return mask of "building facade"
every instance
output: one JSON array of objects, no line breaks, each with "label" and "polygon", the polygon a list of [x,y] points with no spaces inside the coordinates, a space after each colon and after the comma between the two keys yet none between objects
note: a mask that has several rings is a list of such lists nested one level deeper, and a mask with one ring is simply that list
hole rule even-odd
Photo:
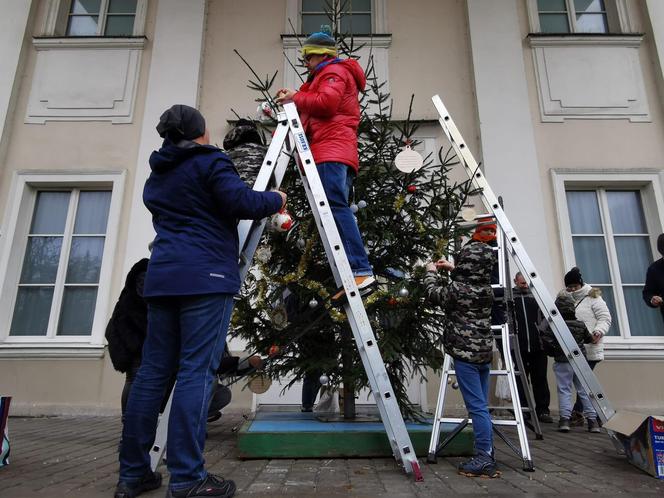
[{"label": "building facade", "polygon": [[[235,115],[255,115],[255,94],[245,86],[251,75],[233,49],[237,49],[261,74],[279,70],[276,86],[296,86],[298,79],[283,53],[296,60],[298,42],[293,33],[308,33],[320,27],[323,0],[27,0],[5,3],[0,30],[0,393],[14,396],[14,414],[103,413],[118,411],[123,376],[113,370],[104,343],[104,330],[129,268],[148,253],[147,246],[153,235],[150,218],[141,201],[149,154],[161,144],[154,128],[162,111],[176,102],[197,106],[206,115],[213,142],[220,143]],[[429,97],[440,94],[496,193],[504,198],[506,211],[552,294],[563,286],[563,274],[577,264],[588,282],[601,288],[615,319],[606,343],[606,358],[595,370],[609,400],[616,406],[661,411],[664,406],[664,325],[658,311],[646,307],[640,296],[648,264],[659,257],[655,241],[664,228],[664,3],[650,0],[352,0],[339,25],[367,43],[363,57],[371,55],[394,100],[394,118],[405,118],[411,94],[415,94],[413,117],[423,123],[417,134],[426,153],[445,144]],[[412,398],[424,406],[435,400],[439,378],[434,374],[412,386]],[[245,390],[235,389],[234,406],[243,409],[278,399],[275,390],[261,401]],[[294,390],[281,399],[295,404],[300,396]]]}]

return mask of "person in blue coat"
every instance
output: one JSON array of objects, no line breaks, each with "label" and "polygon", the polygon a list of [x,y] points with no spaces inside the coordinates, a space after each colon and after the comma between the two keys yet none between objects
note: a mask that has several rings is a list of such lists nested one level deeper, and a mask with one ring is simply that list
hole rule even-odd
[{"label": "person in blue coat", "polygon": [[168,429],[167,448],[170,482],[167,497],[231,497],[236,490],[233,482],[205,471],[203,455],[208,407],[212,388],[223,352],[235,294],[240,288],[237,222],[241,219],[261,219],[279,211],[287,201],[283,192],[256,192],[242,181],[228,156],[216,147],[211,146],[204,118],[198,110],[185,105],[174,105],[162,114],[156,130],[164,140],[161,149],[152,153],[149,162],[152,171],[144,187],[143,201],[151,213],[156,236],[144,283],[144,295],[148,304],[148,327],[141,366],[138,371],[127,403],[120,455],[120,475],[114,498],[132,498],[161,485],[161,474],[151,471],[149,452],[154,441],[160,405],[171,376],[177,371]]}]

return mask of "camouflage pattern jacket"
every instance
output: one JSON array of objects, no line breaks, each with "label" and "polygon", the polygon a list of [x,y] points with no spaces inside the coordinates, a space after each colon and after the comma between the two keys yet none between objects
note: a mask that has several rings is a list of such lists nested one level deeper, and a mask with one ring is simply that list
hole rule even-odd
[{"label": "camouflage pattern jacket", "polygon": [[[583,321],[577,320],[575,312],[575,304],[573,299],[568,293],[560,293],[556,299],[555,304],[564,320],[578,346],[583,354],[587,355],[583,344],[592,343],[592,336]],[[568,362],[568,360],[559,344],[556,336],[543,318],[538,327],[541,331],[540,338],[541,336],[543,350],[548,356],[552,356],[556,362]]]},{"label": "camouflage pattern jacket", "polygon": [[491,329],[491,314],[493,302],[493,294],[490,282],[492,269],[496,261],[496,254],[486,243],[471,240],[460,252],[456,260],[456,266],[450,276],[452,281],[445,286],[438,273],[428,272],[424,281],[430,301],[441,306],[443,312],[447,319],[444,334],[444,350],[454,358],[471,363],[483,364],[491,362],[493,354],[493,335]]},{"label": "camouflage pattern jacket", "polygon": [[266,154],[267,148],[263,143],[262,138],[254,123],[248,120],[240,119],[237,124],[225,137],[223,141],[223,147],[226,154],[230,157],[242,180],[249,185],[253,186]]}]

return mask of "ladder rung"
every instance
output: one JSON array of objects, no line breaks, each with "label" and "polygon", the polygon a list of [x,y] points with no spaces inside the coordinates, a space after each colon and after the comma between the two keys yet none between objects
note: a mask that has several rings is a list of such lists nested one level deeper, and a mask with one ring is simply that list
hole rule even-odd
[{"label": "ladder rung", "polygon": [[[519,421],[511,419],[509,420],[496,419],[496,420],[492,419],[492,424],[496,425],[505,426],[519,426]],[[452,418],[442,417],[437,420],[441,423],[451,423],[458,424],[466,420],[467,420],[469,424],[472,424],[472,419],[468,418],[469,419],[461,418]]]},{"label": "ladder rung", "polygon": [[[503,370],[490,370],[490,375],[507,375],[511,372],[508,370],[501,369]],[[450,370],[446,371],[447,375],[451,375],[456,376],[455,370]],[[516,375],[520,375],[521,374],[518,370],[514,370],[514,374]]]}]

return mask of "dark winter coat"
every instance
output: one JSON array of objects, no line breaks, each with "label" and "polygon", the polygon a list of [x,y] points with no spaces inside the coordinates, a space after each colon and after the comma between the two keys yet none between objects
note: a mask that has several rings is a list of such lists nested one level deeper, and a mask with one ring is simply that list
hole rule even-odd
[{"label": "dark winter coat", "polygon": [[148,259],[146,258],[137,262],[131,269],[126,278],[125,284],[122,290],[106,329],[105,336],[108,343],[109,355],[115,369],[123,373],[129,371],[133,365],[140,363],[143,344],[146,336],[147,324],[147,306],[143,297],[143,288],[145,276],[148,265]]},{"label": "dark winter coat", "polygon": [[215,293],[237,293],[240,286],[238,258],[239,254],[237,225],[238,219],[260,219],[277,212],[281,207],[281,196],[275,192],[255,192],[242,181],[228,156],[216,147],[191,143],[189,148],[178,147],[166,140],[160,150],[153,152],[150,158],[151,174],[146,183],[143,195],[144,203],[151,212],[156,235],[145,282],[145,296],[192,295]]},{"label": "dark winter coat", "polygon": [[444,332],[444,351],[456,359],[472,363],[484,364],[491,362],[493,355],[493,335],[491,329],[491,315],[493,300],[493,294],[490,284],[492,268],[496,261],[496,253],[485,243],[471,240],[459,253],[456,266],[451,275],[452,281],[447,285],[441,285],[439,274],[432,272],[427,273],[424,281],[429,298],[433,302],[441,306],[448,320]]},{"label": "dark winter coat", "polygon": [[518,335],[519,347],[522,352],[540,352],[542,348],[539,332],[536,327],[538,320],[539,307],[529,288],[524,289],[516,286],[513,289],[514,310],[516,317],[516,323]]},{"label": "dark winter coat", "polygon": [[363,69],[354,59],[328,59],[320,64],[305,83],[300,88],[293,98],[303,123],[315,162],[319,164],[325,162],[338,162],[351,166],[357,173],[359,166],[357,132],[360,120],[359,92],[365,89],[366,79]]},{"label": "dark winter coat", "polygon": [[[585,355],[586,353],[584,345],[592,342],[592,336],[583,321],[577,320],[575,312],[575,304],[573,298],[566,294],[561,294],[556,299],[555,304],[570,331],[580,350]],[[563,351],[552,329],[548,326],[542,327],[541,338],[543,350],[549,356],[553,356],[556,362],[569,362]]]},{"label": "dark winter coat", "polygon": [[[664,298],[664,258],[660,258],[649,266],[647,270],[646,279],[642,293],[643,299],[649,307],[655,307],[650,302],[653,296],[657,295]],[[659,306],[659,310],[662,315],[663,320],[664,318],[664,306]]]}]

